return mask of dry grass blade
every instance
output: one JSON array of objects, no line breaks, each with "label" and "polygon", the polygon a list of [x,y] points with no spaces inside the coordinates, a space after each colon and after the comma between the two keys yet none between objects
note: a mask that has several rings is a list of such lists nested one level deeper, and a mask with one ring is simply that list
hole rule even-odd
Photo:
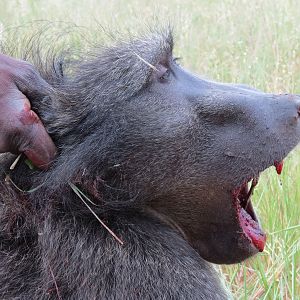
[{"label": "dry grass blade", "polygon": [[21,153],[20,155],[18,155],[14,162],[12,164],[9,169],[12,170],[14,170],[22,155]]},{"label": "dry grass blade", "polygon": [[[81,200],[90,211],[100,223],[122,246],[125,243],[108,227],[98,216],[92,209],[88,204],[83,198],[81,195],[82,194],[83,194],[74,184],[70,183],[69,184],[70,186],[75,193]],[[89,201],[92,203],[93,203],[91,200]],[[87,196],[84,197],[87,198]]]},{"label": "dry grass blade", "polygon": [[14,182],[9,175],[6,175],[5,180],[6,183],[11,183],[19,192],[26,193],[32,193],[36,191],[44,185],[44,183],[41,184],[36,187],[29,190],[24,190],[17,186]]},{"label": "dry grass blade", "polygon": [[95,203],[83,193],[80,189],[75,186],[77,189],[78,193],[79,193],[90,203],[94,206],[99,207],[101,207]]},{"label": "dry grass blade", "polygon": [[154,70],[157,71],[159,70],[154,66],[141,57],[140,55],[135,52],[133,52],[138,58],[148,66]]}]

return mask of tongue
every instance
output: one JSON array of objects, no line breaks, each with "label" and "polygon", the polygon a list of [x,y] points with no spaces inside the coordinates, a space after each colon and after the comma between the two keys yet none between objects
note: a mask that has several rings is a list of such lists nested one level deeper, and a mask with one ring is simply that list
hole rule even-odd
[{"label": "tongue", "polygon": [[258,222],[254,221],[251,216],[247,213],[245,209],[241,208],[240,207],[239,214],[239,220],[242,228],[247,237],[251,240],[254,246],[261,252],[263,251],[266,243],[266,235],[261,229]]}]

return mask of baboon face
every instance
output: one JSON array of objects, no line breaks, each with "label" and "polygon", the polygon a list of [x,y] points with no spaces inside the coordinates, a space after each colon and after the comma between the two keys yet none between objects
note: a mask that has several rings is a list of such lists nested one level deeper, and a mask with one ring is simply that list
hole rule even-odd
[{"label": "baboon face", "polygon": [[202,257],[214,263],[235,263],[264,250],[266,235],[261,227],[251,202],[251,194],[261,172],[275,163],[279,172],[281,161],[296,144],[300,138],[299,117],[299,96],[267,94],[245,86],[219,83],[202,79],[179,66],[170,53],[166,52],[152,68],[151,75],[145,87],[136,95],[115,109],[111,116],[110,122],[116,124],[116,128],[121,128],[113,155],[114,159],[109,168],[119,178],[118,184],[114,175],[111,184],[129,191],[132,198],[146,198],[147,205],[180,228],[185,236]]},{"label": "baboon face", "polygon": [[59,172],[53,172],[54,176],[60,175],[65,182],[65,170],[73,168],[74,172],[80,168],[90,169],[92,174],[99,173],[107,188],[103,196],[111,194],[115,200],[122,201],[153,211],[178,229],[203,258],[215,263],[236,263],[264,249],[266,239],[251,202],[251,194],[261,172],[275,164],[279,173],[282,160],[300,139],[299,114],[300,96],[268,94],[245,86],[219,83],[202,79],[178,65],[172,54],[172,37],[164,35],[159,37],[125,43],[106,49],[95,58],[81,64],[70,78],[66,77],[60,85],[56,83],[57,95],[61,91],[65,100],[55,105],[60,113],[55,122],[46,121],[52,112],[44,113],[47,109],[41,109],[41,114],[50,131],[63,133],[58,139],[66,150],[62,152],[58,166]]}]

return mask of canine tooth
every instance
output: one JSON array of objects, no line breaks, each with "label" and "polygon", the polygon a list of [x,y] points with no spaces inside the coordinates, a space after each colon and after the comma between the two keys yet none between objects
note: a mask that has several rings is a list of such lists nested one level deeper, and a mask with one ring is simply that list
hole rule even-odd
[{"label": "canine tooth", "polygon": [[254,177],[252,181],[252,185],[250,185],[254,187],[258,184],[258,180],[259,178],[258,177]]},{"label": "canine tooth", "polygon": [[251,196],[253,192],[255,186],[257,185],[259,177],[255,177],[252,179],[251,186],[247,195],[247,201],[245,207],[245,209],[247,209],[249,202]]},{"label": "canine tooth", "polygon": [[282,171],[283,167],[283,160],[279,162],[275,160],[274,163],[274,165],[276,169],[277,174],[280,175]]}]

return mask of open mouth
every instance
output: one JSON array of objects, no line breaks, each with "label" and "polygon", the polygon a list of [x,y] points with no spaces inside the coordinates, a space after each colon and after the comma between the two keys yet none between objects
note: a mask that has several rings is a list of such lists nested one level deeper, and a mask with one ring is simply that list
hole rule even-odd
[{"label": "open mouth", "polygon": [[[257,250],[261,252],[263,251],[266,243],[266,234],[262,229],[260,225],[251,202],[251,196],[253,193],[254,189],[258,182],[259,176],[251,178],[245,182],[239,187],[233,190],[232,194],[238,217],[239,222],[244,234]],[[275,160],[274,165],[278,174],[280,174],[283,166],[283,162],[276,162]],[[247,184],[251,183],[249,188]]]}]

